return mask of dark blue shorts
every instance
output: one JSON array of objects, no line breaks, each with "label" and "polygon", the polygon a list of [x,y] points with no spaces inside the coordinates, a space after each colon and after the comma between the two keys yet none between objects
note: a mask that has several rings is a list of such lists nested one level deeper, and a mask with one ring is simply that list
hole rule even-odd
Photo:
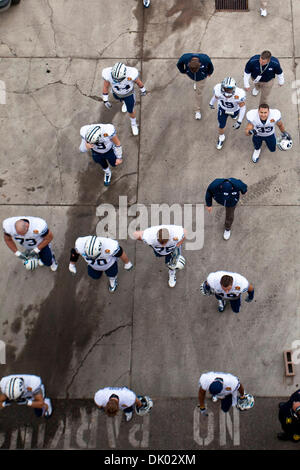
[{"label": "dark blue shorts", "polygon": [[50,267],[53,261],[53,254],[48,244],[47,246],[42,249],[39,253],[39,257],[43,263],[43,264]]},{"label": "dark blue shorts", "polygon": [[230,302],[231,307],[234,313],[239,313],[241,305],[241,297],[236,298],[232,300],[228,299],[224,299],[224,297],[216,294],[215,297],[219,300],[229,300]]},{"label": "dark blue shorts", "polygon": [[153,249],[153,251],[155,255],[155,256],[160,257],[164,257],[165,259],[165,264],[168,264],[171,258],[173,252],[170,253],[166,255],[161,255],[158,253]]},{"label": "dark blue shorts", "polygon": [[264,137],[256,135],[253,135],[252,139],[254,147],[257,150],[261,148],[263,141],[265,141],[268,148],[271,152],[275,152],[276,150],[276,137],[275,133],[271,135]]},{"label": "dark blue shorts", "polygon": [[116,166],[116,156],[112,148],[107,152],[105,153],[101,153],[95,152],[92,148],[92,157],[95,163],[97,163],[101,165],[101,166],[104,170],[108,168],[108,162],[112,167]]},{"label": "dark blue shorts", "polygon": [[232,115],[226,114],[224,110],[220,107],[218,109],[218,116],[219,128],[223,129],[224,128],[225,128],[228,116],[232,117],[233,118],[237,117],[239,113],[239,110],[238,110]]},{"label": "dark blue shorts", "polygon": [[123,102],[124,101],[126,105],[128,114],[129,113],[132,113],[134,109],[135,103],[135,94],[133,93],[132,95],[122,98],[119,97],[113,93],[113,95],[115,99]]},{"label": "dark blue shorts", "polygon": [[88,275],[94,279],[100,279],[103,273],[104,272],[109,277],[116,277],[118,273],[118,265],[117,260],[112,266],[105,271],[99,271],[98,271],[94,269],[89,265],[88,266]]}]

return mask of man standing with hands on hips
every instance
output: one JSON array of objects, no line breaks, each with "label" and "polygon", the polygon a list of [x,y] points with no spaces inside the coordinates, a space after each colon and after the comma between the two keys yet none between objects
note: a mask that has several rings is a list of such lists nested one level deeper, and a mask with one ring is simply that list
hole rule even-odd
[{"label": "man standing with hands on hips", "polygon": [[252,93],[253,96],[257,96],[261,91],[260,103],[268,103],[268,98],[274,83],[275,74],[277,76],[279,85],[282,86],[284,83],[284,75],[278,59],[272,56],[271,51],[264,51],[259,55],[255,55],[250,58],[245,67],[244,74],[244,87],[246,91],[250,91],[250,85],[249,80],[252,79],[254,86]]},{"label": "man standing with hands on hips", "polygon": [[194,81],[195,99],[195,103],[194,107],[195,111],[195,119],[200,120],[202,116],[201,114],[203,91],[205,84],[205,79],[213,74],[214,68],[210,58],[205,54],[191,53],[187,53],[182,55],[179,59],[177,63],[177,67],[181,74],[185,74]]}]

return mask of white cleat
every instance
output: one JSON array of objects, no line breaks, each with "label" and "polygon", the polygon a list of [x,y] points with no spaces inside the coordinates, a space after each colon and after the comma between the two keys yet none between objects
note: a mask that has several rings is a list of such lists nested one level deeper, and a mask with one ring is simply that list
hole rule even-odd
[{"label": "white cleat", "polygon": [[50,267],[51,271],[56,272],[58,268],[58,265],[56,261],[54,261],[51,265]]},{"label": "white cleat", "polygon": [[176,271],[174,270],[169,270],[169,276],[168,283],[169,287],[173,288],[174,286],[175,288],[176,282]]},{"label": "white cleat", "polygon": [[225,229],[223,236],[224,240],[229,240],[231,233],[231,232],[232,231],[228,230]]},{"label": "white cleat", "polygon": [[104,172],[104,184],[105,186],[109,186],[111,181],[111,177],[112,175],[111,171],[107,172]]},{"label": "white cleat", "polygon": [[254,87],[252,91],[252,95],[255,96],[257,96],[259,94],[259,90],[258,89]]},{"label": "white cleat", "polygon": [[267,15],[267,10],[262,8],[260,8],[260,12],[261,16],[266,17]]},{"label": "white cleat", "polygon": [[40,258],[38,260],[38,264],[40,267],[44,266],[44,264]]},{"label": "white cleat", "polygon": [[139,130],[137,125],[131,125],[132,132],[134,136],[137,136],[139,134]]},{"label": "white cleat", "polygon": [[132,411],[128,413],[123,413],[125,414],[125,418],[126,422],[132,421],[131,420],[133,416],[133,412]]},{"label": "white cleat", "polygon": [[48,406],[47,410],[45,411],[43,415],[45,418],[49,418],[52,414],[53,409],[52,406],[51,400],[49,398],[45,398],[44,401]]},{"label": "white cleat", "polygon": [[225,141],[225,136],[223,140],[222,141],[219,137],[216,147],[218,150],[221,150],[223,146]]},{"label": "white cleat", "polygon": [[223,312],[225,309],[226,305],[226,301],[222,300],[218,300],[218,310],[219,312]]},{"label": "white cleat", "polygon": [[117,279],[110,279],[109,282],[109,286],[108,288],[111,293],[116,291],[117,287],[118,287],[118,283]]},{"label": "white cleat", "polygon": [[122,108],[121,109],[122,113],[126,113],[127,111],[126,103],[124,102],[123,101]]},{"label": "white cleat", "polygon": [[260,152],[261,154],[261,149],[257,149],[259,150],[254,150],[252,157],[252,159],[253,163],[257,163],[258,159],[259,161]]},{"label": "white cleat", "polygon": [[195,119],[197,120],[201,120],[201,116],[202,118],[201,113],[202,112],[198,111],[196,112],[195,113]]},{"label": "white cleat", "polygon": [[218,401],[218,397],[216,396],[212,396],[212,402],[214,402],[214,403]]},{"label": "white cleat", "polygon": [[143,0],[143,4],[145,8],[148,8],[150,5],[150,0]]}]

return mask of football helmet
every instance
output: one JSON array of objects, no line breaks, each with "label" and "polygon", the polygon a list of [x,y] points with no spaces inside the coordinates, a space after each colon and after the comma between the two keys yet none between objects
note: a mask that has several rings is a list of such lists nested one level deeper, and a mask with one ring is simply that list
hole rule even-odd
[{"label": "football helmet", "polygon": [[252,408],[254,405],[254,399],[253,395],[249,394],[245,394],[245,398],[241,400],[240,396],[237,401],[237,408],[241,411],[247,410]]},{"label": "football helmet", "polygon": [[11,400],[15,400],[19,398],[25,390],[25,386],[24,381],[21,377],[12,377],[8,382],[5,387],[4,393],[10,401]]},{"label": "football helmet", "polygon": [[285,151],[291,149],[293,145],[293,142],[291,137],[288,133],[284,133],[277,141],[277,145],[280,150]]},{"label": "football helmet", "polygon": [[224,96],[229,97],[233,96],[235,92],[236,88],[236,81],[231,77],[226,77],[221,83],[221,91]]},{"label": "football helmet", "polygon": [[95,125],[97,126],[91,126],[88,130],[85,136],[85,139],[87,143],[92,144],[96,144],[101,136],[101,126],[99,125]]},{"label": "football helmet", "polygon": [[168,264],[168,266],[169,268],[174,270],[177,269],[183,269],[185,265],[186,262],[184,257],[180,254],[180,250],[179,247],[176,247],[171,256],[171,258]]},{"label": "football helmet", "polygon": [[120,82],[126,78],[126,69],[127,71],[125,64],[119,62],[113,65],[111,72],[111,75],[114,81],[119,82]]},{"label": "football helmet", "polygon": [[39,265],[38,258],[39,257],[33,257],[24,261],[24,263],[23,263],[26,269],[26,270],[31,271],[35,270],[38,266]]},{"label": "football helmet", "polygon": [[84,250],[87,257],[90,258],[97,258],[101,253],[102,243],[100,239],[100,237],[94,236],[89,236],[85,244]]},{"label": "football helmet", "polygon": [[150,412],[153,406],[153,400],[148,396],[144,396],[138,395],[137,399],[138,398],[141,401],[142,405],[142,406],[138,408],[139,407],[135,406],[135,411],[137,415],[142,416]]}]

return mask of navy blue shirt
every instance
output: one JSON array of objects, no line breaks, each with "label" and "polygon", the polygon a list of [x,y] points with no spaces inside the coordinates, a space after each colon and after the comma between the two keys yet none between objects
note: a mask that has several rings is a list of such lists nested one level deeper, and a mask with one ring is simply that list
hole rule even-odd
[{"label": "navy blue shirt", "polygon": [[283,73],[278,59],[272,56],[268,64],[261,66],[259,60],[261,55],[257,54],[250,58],[245,67],[245,73],[251,74],[252,79],[256,79],[257,76],[261,75],[260,82],[267,82],[274,78],[276,74],[277,76]]},{"label": "navy blue shirt", "polygon": [[[177,67],[181,73],[186,74],[194,81],[200,81],[204,79],[209,75],[213,73],[214,69],[213,65],[210,59],[206,54],[191,53],[187,53],[182,55],[179,59],[177,63]],[[195,73],[191,72],[188,66],[189,63],[193,57],[197,57],[200,62],[200,66],[199,71]]]},{"label": "navy blue shirt", "polygon": [[[230,207],[234,207],[239,201],[240,193],[245,194],[247,191],[247,185],[242,181],[238,179],[232,178],[225,179],[224,177],[216,179],[208,186],[205,197],[206,202],[206,206],[211,207],[212,205],[212,198],[218,203],[224,206]],[[231,184],[231,190],[225,189],[224,190],[223,183],[229,181]]]}]

